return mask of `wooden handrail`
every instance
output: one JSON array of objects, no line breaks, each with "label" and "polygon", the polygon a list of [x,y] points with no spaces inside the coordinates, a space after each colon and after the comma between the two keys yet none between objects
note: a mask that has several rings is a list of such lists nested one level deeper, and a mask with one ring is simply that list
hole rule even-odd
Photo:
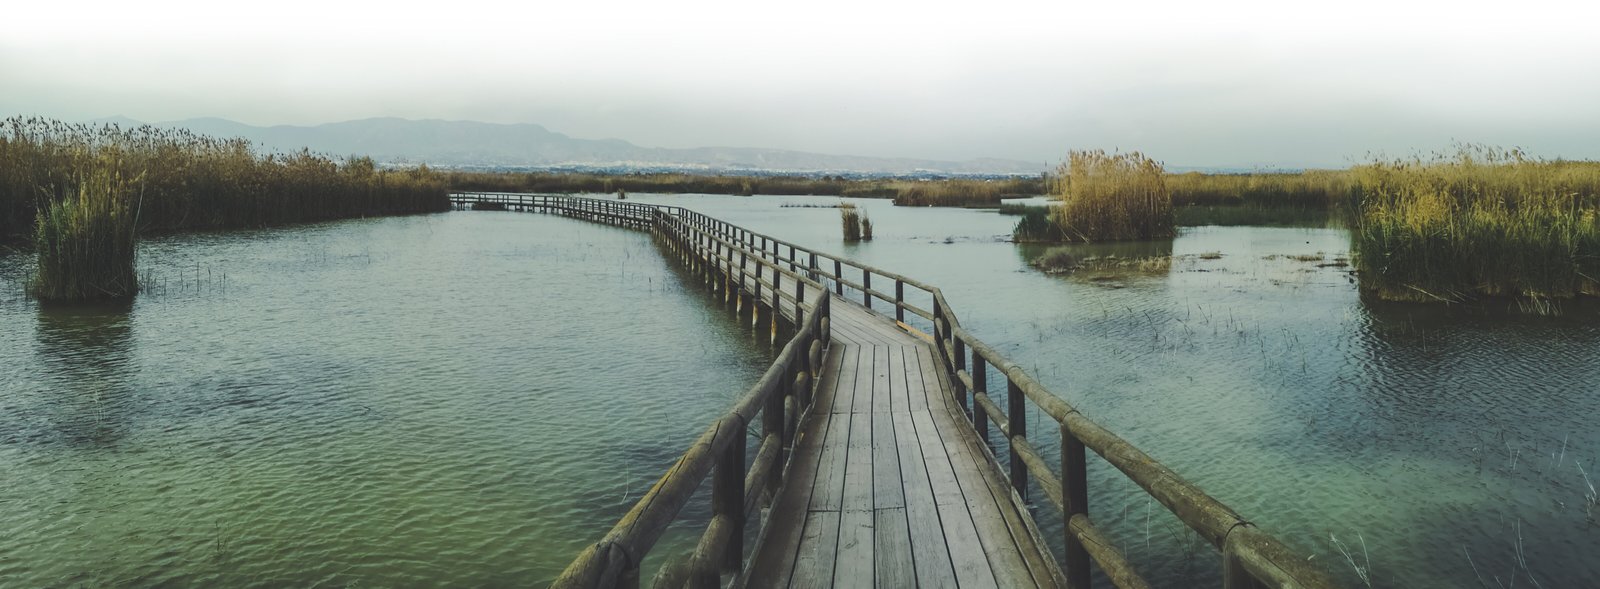
[{"label": "wooden handrail", "polygon": [[[776,316],[780,275],[814,294],[809,315],[759,382],[721,420],[713,424],[604,539],[586,549],[556,583],[557,587],[637,586],[637,564],[715,464],[731,465],[732,440],[758,412],[768,418],[793,397],[776,397],[784,379],[807,380],[821,365],[810,345],[826,346],[830,294],[843,295],[846,286],[861,294],[868,309],[874,298],[891,303],[895,312],[886,316],[903,323],[906,310],[931,322],[935,351],[974,427],[987,444],[990,423],[1006,438],[1012,467],[1007,476],[1019,497],[1026,493],[1030,476],[1046,488],[1046,499],[1061,512],[1066,544],[1066,573],[1069,587],[1087,588],[1091,580],[1087,563],[1095,562],[1115,586],[1140,588],[1148,585],[1087,515],[1086,453],[1094,451],[1222,553],[1225,587],[1338,587],[1330,576],[1221,502],[1088,417],[980,339],[965,330],[938,287],[845,258],[818,252],[678,207],[640,204],[578,197],[500,193],[452,194],[452,203],[490,202],[584,214],[625,222],[642,221],[670,229],[676,236],[704,239],[728,252],[693,250],[709,268],[738,276],[738,288],[745,288],[746,263],[756,263],[755,289],[769,288]],[[732,474],[717,480],[713,499],[715,515],[687,569],[691,579],[709,580],[713,565],[738,568],[736,531],[750,512],[751,492],[743,486],[735,510]],[[1029,440],[1026,407],[1030,401],[1056,423],[1061,445],[1061,474],[1056,474]],[[989,394],[987,378],[990,366],[1006,378],[1006,408],[1000,407]],[[905,302],[905,288],[909,286],[933,301],[931,311]],[[873,275],[895,282],[893,295],[872,288]],[[792,428],[809,401],[779,418]],[[766,424],[756,464],[764,464],[770,430]],[[682,560],[663,568],[663,577],[683,574]],[[787,297],[801,316],[804,297]],[[752,473],[737,478],[744,485],[763,479]],[[847,271],[860,274],[860,283],[844,278]],[[742,469],[744,444],[739,443],[737,460]],[[763,268],[771,270],[772,280],[762,279]],[[804,360],[804,371],[789,365]]]}]

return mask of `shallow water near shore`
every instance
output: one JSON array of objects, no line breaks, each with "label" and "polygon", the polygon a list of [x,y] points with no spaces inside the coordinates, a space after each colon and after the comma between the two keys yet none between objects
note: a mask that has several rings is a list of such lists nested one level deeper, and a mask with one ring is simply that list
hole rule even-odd
[{"label": "shallow water near shore", "polygon": [[[668,262],[646,233],[537,214],[455,212],[257,231],[169,236],[144,242],[140,264],[150,289],[126,309],[42,309],[21,294],[26,256],[0,256],[0,378],[0,579],[19,585],[543,584],[607,529],[707,424],[764,371],[773,350]],[[1600,507],[1588,515],[1585,495],[1599,458],[1600,308],[1583,301],[1566,303],[1560,318],[1532,316],[1497,307],[1435,307],[1364,302],[1347,269],[1348,236],[1330,228],[1196,227],[1163,242],[1077,246],[1075,256],[1173,256],[1166,270],[1112,275],[1046,275],[1026,265],[1047,248],[1006,243],[1014,218],[987,211],[895,207],[880,200],[633,194],[628,200],[684,206],[809,247],[839,253],[940,286],[965,325],[1091,416],[1353,585],[1406,586],[1510,585],[1589,586],[1600,576]],[[1091,515],[1158,587],[1215,582],[1218,557],[1113,470],[1091,458]],[[876,222],[874,241],[845,245],[835,209],[783,208],[828,200],[853,201]],[[1059,546],[1059,518],[1045,505],[1036,510],[1044,534]],[[1053,456],[1057,440],[1035,413],[1031,438]],[[693,542],[680,527],[656,551],[673,555]],[[685,523],[704,522],[705,501],[689,506]]]}]

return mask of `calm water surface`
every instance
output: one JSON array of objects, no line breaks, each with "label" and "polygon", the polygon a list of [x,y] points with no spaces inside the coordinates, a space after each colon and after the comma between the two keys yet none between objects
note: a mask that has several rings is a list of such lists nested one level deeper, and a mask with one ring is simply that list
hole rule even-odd
[{"label": "calm water surface", "polygon": [[[34,587],[119,584],[177,586],[523,586],[546,583],[587,543],[599,537],[705,426],[766,369],[771,352],[679,277],[645,233],[545,216],[462,212],[260,231],[178,236],[147,241],[140,256],[156,287],[125,310],[42,310],[19,294],[27,260],[4,259],[0,319],[0,586]],[[662,548],[684,545],[675,532]]]},{"label": "calm water surface", "polygon": [[[549,580],[586,543],[598,538],[695,435],[762,371],[772,351],[669,267],[646,234],[542,215],[457,211],[448,214],[153,240],[141,253],[157,287],[125,311],[43,311],[19,293],[27,259],[0,257],[0,473],[0,584],[536,584]],[[1570,304],[1558,320],[1483,309],[1383,305],[1362,301],[1344,267],[1349,241],[1339,229],[1187,228],[1175,241],[1078,248],[1077,255],[1174,255],[1169,270],[1098,276],[1047,276],[1025,265],[1044,249],[1003,242],[1016,218],[978,211],[894,208],[884,201],[857,201],[877,223],[872,243],[842,244],[835,209],[781,208],[820,198],[630,195],[635,200],[685,206],[802,244],[847,255],[940,285],[966,325],[1080,408],[1353,584],[1380,586],[1595,586],[1600,575],[1600,507],[1586,513],[1600,442],[1594,423],[1600,392],[1600,309]],[[1216,582],[1217,558],[1141,492],[1092,459],[1091,514],[1158,586]],[[1038,511],[1047,536],[1060,536],[1049,507]],[[691,541],[676,532],[658,550],[671,554]],[[688,523],[704,522],[704,502],[695,502]]]}]

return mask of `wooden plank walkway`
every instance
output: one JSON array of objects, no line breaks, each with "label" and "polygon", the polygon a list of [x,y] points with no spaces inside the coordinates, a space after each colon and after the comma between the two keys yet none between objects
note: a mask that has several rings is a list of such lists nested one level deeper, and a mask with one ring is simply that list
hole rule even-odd
[{"label": "wooden plank walkway", "polygon": [[812,412],[797,436],[787,484],[774,501],[767,525],[741,584],[748,587],[1053,587],[1066,585],[1059,569],[987,449],[968,425],[930,344],[859,305],[836,297],[831,306],[832,341]]}]

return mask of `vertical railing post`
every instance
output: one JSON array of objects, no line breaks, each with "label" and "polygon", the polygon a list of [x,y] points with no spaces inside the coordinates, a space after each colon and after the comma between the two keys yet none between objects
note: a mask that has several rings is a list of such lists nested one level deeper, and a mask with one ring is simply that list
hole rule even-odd
[{"label": "vertical railing post", "polygon": [[[953,352],[954,371],[958,372],[967,368],[966,364],[965,343],[962,339],[951,334],[950,338],[953,342]],[[952,376],[954,391],[960,405],[964,410],[968,404],[968,391],[964,382],[958,376]],[[976,383],[976,378],[969,369],[968,376]],[[976,360],[971,366],[978,367]]]},{"label": "vertical railing post", "polygon": [[1077,515],[1087,516],[1087,486],[1085,445],[1072,434],[1067,423],[1063,422],[1060,427],[1061,439],[1062,495],[1065,505],[1063,513],[1063,530],[1065,535],[1067,584],[1070,589],[1090,589],[1089,554],[1072,529],[1072,518]]},{"label": "vertical railing post", "polygon": [[864,306],[870,310],[872,305],[871,284],[871,271],[866,268],[863,268],[863,300]]},{"label": "vertical railing post", "polygon": [[776,435],[779,441],[778,456],[774,467],[770,470],[765,482],[766,493],[769,498],[775,497],[782,483],[783,467],[786,450],[790,442],[790,433],[788,429],[786,405],[790,396],[787,393],[785,383],[780,381],[776,385],[779,389],[769,394],[762,413],[763,433],[763,444],[768,437]]},{"label": "vertical railing post", "polygon": [[801,329],[804,325],[805,315],[803,307],[803,303],[805,299],[805,282],[799,279],[795,279],[796,286],[795,291],[796,300],[794,304],[795,308],[795,326],[797,330]]},{"label": "vertical railing post", "polygon": [[1008,439],[1010,474],[1011,482],[1018,495],[1025,500],[1028,495],[1028,479],[1029,473],[1025,464],[1016,450],[1016,441],[1026,437],[1027,427],[1026,398],[1016,381],[1008,376],[1008,418],[1010,431]]},{"label": "vertical railing post", "polygon": [[[973,381],[973,387],[970,393],[974,396],[980,392],[986,392],[986,382],[988,369],[986,362],[975,347],[971,352],[971,361],[969,371]],[[968,410],[974,417],[982,410],[974,404],[969,408],[967,398],[962,397],[963,410]]]},{"label": "vertical railing post", "polygon": [[720,560],[723,571],[738,571],[742,565],[745,507],[743,503],[744,498],[745,460],[747,442],[743,420],[731,415],[725,419],[733,420],[731,434],[736,438],[718,458],[713,477],[713,508],[715,516],[727,518],[731,524],[731,531],[726,550]]},{"label": "vertical railing post", "polygon": [[844,286],[842,280],[842,261],[835,259],[834,262],[834,269],[833,273],[834,277],[836,295],[841,296],[842,298]]},{"label": "vertical railing post", "polygon": [[902,323],[905,321],[904,298],[904,284],[903,280],[897,278],[895,281],[896,313],[896,320]]}]

